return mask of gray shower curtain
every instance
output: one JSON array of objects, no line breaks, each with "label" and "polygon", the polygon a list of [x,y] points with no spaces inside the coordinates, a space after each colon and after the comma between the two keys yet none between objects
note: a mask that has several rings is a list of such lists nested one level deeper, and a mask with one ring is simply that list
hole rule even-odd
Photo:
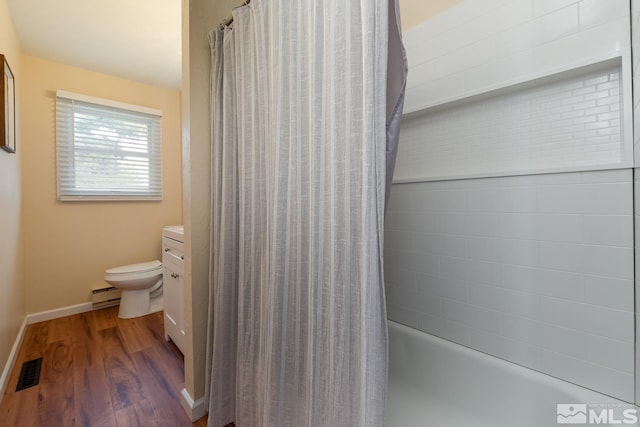
[{"label": "gray shower curtain", "polygon": [[[233,421],[237,427],[278,426],[353,426],[372,427],[384,425],[387,373],[387,337],[383,274],[383,228],[388,159],[394,159],[393,148],[387,153],[387,131],[396,127],[401,113],[406,67],[397,24],[396,3],[368,0],[254,0],[247,6],[233,10],[233,26],[211,32],[212,63],[211,82],[212,136],[212,231],[209,366],[209,426],[221,427]],[[400,55],[388,55],[390,43],[400,50]],[[389,85],[386,75],[400,79]],[[398,58],[399,64],[388,63],[388,58]]]}]

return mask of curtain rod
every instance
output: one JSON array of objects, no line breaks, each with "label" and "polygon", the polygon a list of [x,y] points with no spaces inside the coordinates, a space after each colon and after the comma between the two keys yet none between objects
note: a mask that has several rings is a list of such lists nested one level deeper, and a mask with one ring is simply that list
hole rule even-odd
[{"label": "curtain rod", "polygon": [[[233,15],[230,15],[220,23],[220,28],[223,29],[223,28],[228,26],[233,23]],[[247,5],[249,4],[251,0],[244,0],[243,4],[240,6],[237,7],[242,7]]]}]

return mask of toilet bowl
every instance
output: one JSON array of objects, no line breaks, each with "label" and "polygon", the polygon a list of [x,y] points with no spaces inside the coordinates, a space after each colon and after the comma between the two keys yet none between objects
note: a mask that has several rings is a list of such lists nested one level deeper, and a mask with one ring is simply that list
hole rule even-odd
[{"label": "toilet bowl", "polygon": [[111,268],[105,271],[104,280],[114,287],[122,290],[118,318],[132,318],[146,315],[163,309],[162,292],[162,262],[155,260],[150,262],[127,265]]}]

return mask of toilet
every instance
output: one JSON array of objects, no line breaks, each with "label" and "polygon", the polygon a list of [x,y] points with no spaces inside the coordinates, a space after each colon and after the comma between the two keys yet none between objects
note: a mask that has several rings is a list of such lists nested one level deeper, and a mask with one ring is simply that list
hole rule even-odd
[{"label": "toilet", "polygon": [[162,288],[163,281],[162,278],[162,263],[157,260],[153,261],[128,265],[111,268],[105,271],[104,280],[114,287],[122,290],[118,317],[124,319],[142,316],[159,311],[163,309]]}]

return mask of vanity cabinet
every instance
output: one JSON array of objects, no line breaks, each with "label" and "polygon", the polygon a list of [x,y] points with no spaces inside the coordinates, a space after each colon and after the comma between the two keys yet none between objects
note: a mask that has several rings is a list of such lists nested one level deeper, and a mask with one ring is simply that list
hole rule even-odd
[{"label": "vanity cabinet", "polygon": [[184,329],[184,296],[183,286],[184,264],[184,245],[182,235],[175,232],[175,227],[166,227],[163,231],[162,245],[163,247],[163,281],[164,303],[164,325],[165,337],[167,340],[171,339],[180,350],[184,353],[185,332]]}]

